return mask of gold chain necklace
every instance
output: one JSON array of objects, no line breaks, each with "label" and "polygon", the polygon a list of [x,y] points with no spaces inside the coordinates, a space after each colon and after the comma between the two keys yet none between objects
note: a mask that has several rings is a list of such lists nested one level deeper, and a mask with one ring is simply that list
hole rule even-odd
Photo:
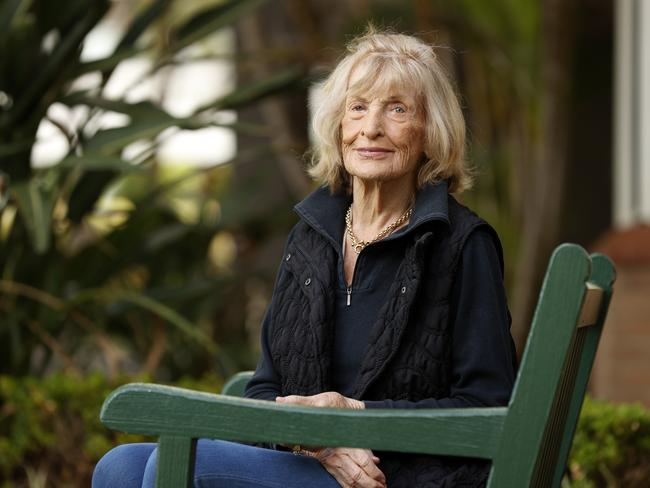
[{"label": "gold chain necklace", "polygon": [[350,238],[351,244],[355,252],[358,254],[367,246],[381,239],[390,233],[409,219],[413,211],[413,207],[411,207],[397,219],[382,230],[370,241],[364,241],[357,238],[353,232],[352,227],[352,206],[351,204],[346,213],[345,220],[347,232]]}]

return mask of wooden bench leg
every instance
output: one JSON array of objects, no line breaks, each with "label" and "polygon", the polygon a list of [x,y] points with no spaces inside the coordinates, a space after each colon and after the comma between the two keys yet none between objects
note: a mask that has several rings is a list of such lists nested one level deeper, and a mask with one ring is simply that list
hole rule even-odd
[{"label": "wooden bench leg", "polygon": [[193,483],[193,478],[196,448],[197,440],[185,437],[169,436],[160,436],[158,444],[157,473],[156,478],[156,488],[177,488],[184,487],[191,488]]}]

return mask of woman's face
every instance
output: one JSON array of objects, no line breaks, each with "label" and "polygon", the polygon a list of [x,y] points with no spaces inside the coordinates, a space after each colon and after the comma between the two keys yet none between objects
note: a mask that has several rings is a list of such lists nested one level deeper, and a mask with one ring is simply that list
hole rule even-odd
[{"label": "woman's face", "polygon": [[[388,91],[375,93],[347,94],[345,105],[345,111],[341,124],[342,155],[345,168],[350,175],[368,181],[393,181],[401,179],[409,179],[414,182],[419,160],[423,154],[423,113],[416,104],[416,99],[404,88],[397,87]],[[350,82],[350,87],[354,85],[355,77],[353,72]]]}]

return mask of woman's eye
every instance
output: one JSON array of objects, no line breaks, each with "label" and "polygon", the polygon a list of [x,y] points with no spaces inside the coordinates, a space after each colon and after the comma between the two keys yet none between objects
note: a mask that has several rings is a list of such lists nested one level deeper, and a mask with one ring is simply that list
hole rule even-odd
[{"label": "woman's eye", "polygon": [[397,113],[401,113],[399,114],[406,113],[406,109],[402,106],[396,106],[392,109]]},{"label": "woman's eye", "polygon": [[351,108],[352,111],[359,111],[363,110],[364,107],[363,106],[359,104],[354,104],[356,105],[352,105]]}]

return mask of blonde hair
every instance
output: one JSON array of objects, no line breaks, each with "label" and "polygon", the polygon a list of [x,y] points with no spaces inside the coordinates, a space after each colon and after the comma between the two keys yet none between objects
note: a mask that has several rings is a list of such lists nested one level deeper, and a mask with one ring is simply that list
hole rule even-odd
[{"label": "blonde hair", "polygon": [[[473,180],[465,160],[465,123],[455,91],[432,47],[416,37],[388,32],[380,32],[370,26],[365,34],[353,40],[347,47],[348,53],[325,80],[316,85],[310,98],[312,145],[310,174],[318,183],[328,185],[333,192],[342,187],[349,187],[349,176],[342,162],[340,128],[348,91],[374,91],[401,85],[414,89],[416,97],[424,116],[424,157],[417,174],[417,188],[446,179],[449,185],[449,192],[458,193],[470,187]],[[352,70],[361,70],[361,77],[354,87],[348,86]]]}]

